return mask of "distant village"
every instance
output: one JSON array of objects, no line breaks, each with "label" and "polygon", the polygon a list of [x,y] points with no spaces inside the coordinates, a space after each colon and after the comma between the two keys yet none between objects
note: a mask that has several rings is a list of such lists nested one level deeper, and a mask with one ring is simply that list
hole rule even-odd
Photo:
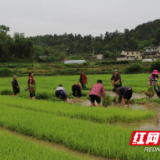
[{"label": "distant village", "polygon": [[[149,46],[151,47],[147,47],[146,46],[145,51],[142,52],[138,50],[124,50],[122,51],[120,56],[117,57],[117,61],[130,60],[142,60],[144,62],[149,61],[147,62],[152,62],[153,59],[156,58],[154,59],[160,58],[160,46],[157,47],[153,46]],[[103,59],[103,54],[98,54],[97,57],[97,59]]]},{"label": "distant village", "polygon": [[[156,46],[150,46],[145,48],[145,51],[133,50],[124,50],[120,53],[122,54],[116,58],[117,61],[132,60],[132,61],[137,60],[142,60],[142,62],[153,62],[151,61],[158,59],[156,58],[160,58],[160,46],[154,47]],[[73,60],[66,58],[65,58],[61,60],[65,63],[64,64],[76,63],[80,64],[82,63],[86,63],[86,61],[84,60]],[[104,59],[104,55],[102,54],[97,54],[96,56],[98,60],[100,60]],[[40,59],[46,60],[46,57],[48,56],[39,56]]]}]

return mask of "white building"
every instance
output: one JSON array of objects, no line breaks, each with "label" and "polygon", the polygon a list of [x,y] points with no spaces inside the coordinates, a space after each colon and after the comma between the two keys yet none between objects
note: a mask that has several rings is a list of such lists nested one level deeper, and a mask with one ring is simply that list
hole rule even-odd
[{"label": "white building", "polygon": [[97,57],[97,59],[101,59],[99,60],[103,59],[103,54],[98,54]]},{"label": "white building", "polygon": [[84,60],[68,60],[63,62],[65,63],[63,64],[79,64],[86,63],[86,61]]}]

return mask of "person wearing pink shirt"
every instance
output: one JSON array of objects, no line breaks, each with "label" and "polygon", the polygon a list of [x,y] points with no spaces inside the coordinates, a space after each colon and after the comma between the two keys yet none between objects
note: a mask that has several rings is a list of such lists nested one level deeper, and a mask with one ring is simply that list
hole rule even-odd
[{"label": "person wearing pink shirt", "polygon": [[102,80],[98,80],[96,84],[94,84],[90,92],[89,97],[90,95],[91,107],[93,106],[95,101],[97,102],[99,107],[100,107],[101,101],[101,94],[102,92],[105,102],[107,102],[106,97],[104,86],[102,84]]}]

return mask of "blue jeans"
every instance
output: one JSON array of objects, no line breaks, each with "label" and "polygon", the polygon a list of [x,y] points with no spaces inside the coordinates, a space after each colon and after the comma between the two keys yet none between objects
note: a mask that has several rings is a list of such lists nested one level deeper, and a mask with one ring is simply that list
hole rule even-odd
[{"label": "blue jeans", "polygon": [[155,93],[156,92],[160,91],[159,90],[157,86],[154,86]]},{"label": "blue jeans", "polygon": [[81,85],[84,91],[85,89],[86,91],[86,84],[81,83]]}]

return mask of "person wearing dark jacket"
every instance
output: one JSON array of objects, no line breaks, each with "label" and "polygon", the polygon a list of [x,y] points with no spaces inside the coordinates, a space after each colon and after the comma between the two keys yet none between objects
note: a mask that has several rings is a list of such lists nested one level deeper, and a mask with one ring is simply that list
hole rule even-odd
[{"label": "person wearing dark jacket", "polygon": [[81,87],[79,84],[74,84],[72,87],[73,96],[76,96],[81,97],[82,88]]},{"label": "person wearing dark jacket", "polygon": [[[114,70],[114,73],[111,78],[112,86],[114,87],[113,91],[119,87],[123,86],[122,85],[121,81],[121,77],[118,73],[118,70]],[[117,94],[116,93],[116,95],[117,95]]]},{"label": "person wearing dark jacket", "polygon": [[127,104],[129,105],[130,104],[130,100],[132,96],[133,90],[132,92],[132,88],[128,87],[124,86],[126,87],[120,87],[116,89],[114,89],[115,91],[119,96],[119,98],[117,102],[116,103],[116,104],[121,101],[122,101],[123,106],[125,106],[125,99],[127,99]]},{"label": "person wearing dark jacket", "polygon": [[[112,75],[111,80],[112,83],[115,88],[121,87],[121,77],[118,73],[118,70],[114,70],[114,74]],[[119,85],[118,83],[119,81]]]},{"label": "person wearing dark jacket", "polygon": [[20,88],[17,80],[17,76],[15,75],[14,74],[12,83],[13,91],[15,96],[20,92]]}]

